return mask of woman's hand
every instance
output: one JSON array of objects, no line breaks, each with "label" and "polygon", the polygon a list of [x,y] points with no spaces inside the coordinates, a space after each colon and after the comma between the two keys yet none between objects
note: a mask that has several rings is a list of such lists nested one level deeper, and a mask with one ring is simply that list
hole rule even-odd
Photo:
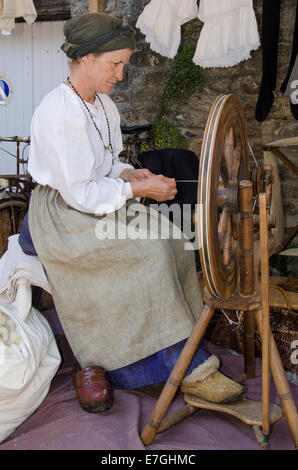
[{"label": "woman's hand", "polygon": [[152,176],[152,172],[148,169],[130,169],[126,168],[121,172],[120,177],[122,179],[126,182],[134,182],[138,181],[143,180]]},{"label": "woman's hand", "polygon": [[174,178],[169,178],[162,175],[153,175],[143,180],[143,179],[131,182],[132,191],[134,197],[148,197],[157,201],[160,202],[174,199],[177,193],[176,182]]}]

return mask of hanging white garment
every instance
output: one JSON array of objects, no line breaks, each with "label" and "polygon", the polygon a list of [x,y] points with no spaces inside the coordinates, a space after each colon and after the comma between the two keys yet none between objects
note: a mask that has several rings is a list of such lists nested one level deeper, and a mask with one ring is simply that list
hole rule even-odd
[{"label": "hanging white garment", "polygon": [[260,40],[252,0],[201,0],[199,7],[198,17],[204,24],[197,45],[193,61],[197,65],[204,67],[228,67],[233,66],[244,60],[251,58],[250,51],[255,50],[260,46]]},{"label": "hanging white garment", "polygon": [[136,25],[145,36],[146,41],[150,44],[151,49],[167,57],[172,58],[176,55],[181,39],[181,25],[197,17],[198,9],[196,0],[152,0],[144,9],[137,21]]},{"label": "hanging white garment", "polygon": [[34,22],[37,16],[37,13],[34,5],[33,0],[0,0],[0,30],[11,34],[14,29],[15,25],[15,18],[24,17],[25,21],[30,25]]}]

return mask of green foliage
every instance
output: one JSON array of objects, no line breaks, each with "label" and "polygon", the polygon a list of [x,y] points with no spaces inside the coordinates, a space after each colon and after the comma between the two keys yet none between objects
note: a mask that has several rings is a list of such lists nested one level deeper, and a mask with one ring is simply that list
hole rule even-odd
[{"label": "green foliage", "polygon": [[169,61],[169,65],[166,71],[166,83],[162,95],[159,110],[161,114],[164,114],[171,100],[174,99],[182,98],[186,100],[196,92],[201,92],[203,87],[203,80],[200,67],[195,64],[192,60],[195,52],[195,47],[185,44],[181,44],[175,57]]},{"label": "green foliage", "polygon": [[165,118],[161,118],[156,120],[153,127],[153,137],[155,145],[155,148],[187,148],[186,140],[177,127],[173,125],[170,121]]},{"label": "green foliage", "polygon": [[187,148],[186,140],[177,126],[170,122],[167,116],[169,108],[175,100],[183,100],[185,103],[189,97],[196,93],[201,92],[203,85],[203,79],[201,73],[200,67],[194,64],[192,60],[196,47],[181,43],[177,53],[174,59],[169,60],[168,67],[165,72],[166,80],[162,94],[156,118],[153,124],[153,128],[154,144],[155,148]]}]

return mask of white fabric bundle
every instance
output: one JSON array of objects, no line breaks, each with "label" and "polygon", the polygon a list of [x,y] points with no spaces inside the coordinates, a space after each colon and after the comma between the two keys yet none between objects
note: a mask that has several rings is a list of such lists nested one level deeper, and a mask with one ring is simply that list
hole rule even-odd
[{"label": "white fabric bundle", "polygon": [[60,364],[61,360],[52,330],[44,316],[31,306],[31,284],[40,286],[50,291],[41,263],[37,256],[29,256],[22,252],[18,239],[19,235],[15,235],[9,238],[8,250],[4,254],[0,261],[0,442],[7,438],[17,427],[37,409],[47,394],[52,380]]},{"label": "white fabric bundle", "polygon": [[176,55],[181,39],[181,25],[196,17],[198,9],[196,0],[152,0],[144,9],[137,21],[136,25],[146,37],[146,41],[150,43],[151,49],[167,57],[172,58]]},{"label": "white fabric bundle", "polygon": [[228,67],[233,66],[242,61],[251,58],[250,51],[257,49],[260,45],[260,40],[252,0],[201,0],[198,15],[199,19],[204,22],[193,60],[195,64],[204,67]]},{"label": "white fabric bundle", "polygon": [[0,313],[1,317],[0,338],[0,443],[6,438],[37,409],[47,394],[52,380],[61,362],[60,355],[52,331],[46,319],[37,310],[32,307],[26,319],[20,319],[13,305],[4,306],[4,294],[0,294]]}]

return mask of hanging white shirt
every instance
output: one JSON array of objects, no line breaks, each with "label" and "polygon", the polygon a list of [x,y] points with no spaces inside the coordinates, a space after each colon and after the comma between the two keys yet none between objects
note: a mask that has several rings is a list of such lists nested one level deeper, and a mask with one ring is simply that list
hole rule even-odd
[{"label": "hanging white shirt", "polygon": [[114,156],[105,148],[109,143],[108,128],[106,118],[100,102],[97,97],[93,105],[86,103],[102,135],[103,143],[88,113],[79,97],[66,85],[62,83],[45,97],[34,113],[31,125],[31,140],[28,167],[29,172],[35,181],[42,185],[47,185],[54,189],[58,190],[65,202],[70,206],[82,212],[97,214],[108,213],[118,209],[125,204],[126,200],[133,197],[130,183],[122,180],[119,176],[124,169],[133,167],[120,161],[118,156],[123,148],[120,124],[120,116],[116,106],[107,94],[99,94],[108,118]]},{"label": "hanging white shirt", "polygon": [[34,5],[33,0],[0,0],[0,29],[11,34],[15,26],[15,18],[24,17],[25,21],[30,25],[34,22],[37,16],[37,13]]},{"label": "hanging white shirt", "polygon": [[197,16],[198,9],[196,0],[153,0],[145,7],[138,19],[136,25],[145,36],[146,41],[150,44],[150,48],[164,56],[172,58],[176,55],[181,39],[181,25],[189,21]]},{"label": "hanging white shirt", "polygon": [[260,40],[252,0],[201,0],[199,7],[198,17],[204,24],[202,28],[193,60],[195,64],[204,67],[229,67],[235,65],[244,60],[251,58],[250,51],[255,50],[260,46]]}]

